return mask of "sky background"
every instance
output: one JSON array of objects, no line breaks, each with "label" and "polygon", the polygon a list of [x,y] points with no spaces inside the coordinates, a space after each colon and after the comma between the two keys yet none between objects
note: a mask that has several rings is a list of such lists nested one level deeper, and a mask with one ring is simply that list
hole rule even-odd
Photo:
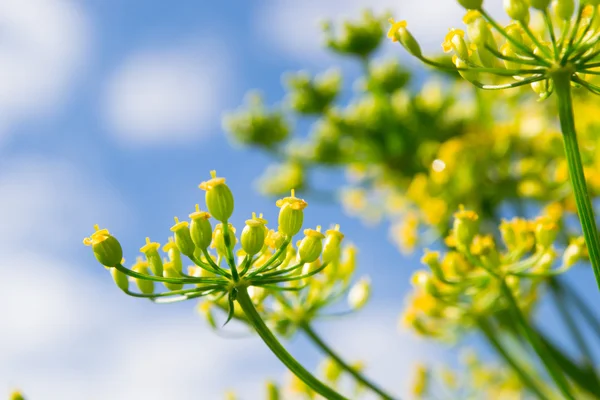
[{"label": "sky background", "polygon": [[[230,146],[219,124],[223,112],[238,107],[248,89],[261,88],[269,104],[282,99],[281,73],[301,69],[316,72],[332,66],[341,66],[351,79],[359,68],[326,52],[321,46],[318,23],[321,18],[339,19],[356,15],[366,5],[378,11],[389,9],[399,18],[408,20],[427,51],[436,51],[448,27],[458,24],[463,12],[452,0],[399,1],[335,0],[224,2],[129,0],[1,0],[0,5],[0,268],[3,284],[0,293],[0,394],[18,386],[32,399],[221,399],[225,390],[234,389],[242,399],[263,399],[263,378],[286,379],[284,369],[258,338],[233,339],[217,336],[195,312],[195,302],[159,306],[123,295],[81,242],[97,222],[120,238],[127,259],[133,260],[146,235],[164,243],[174,215],[185,217],[204,196],[197,186],[213,169],[226,178],[238,200],[233,222],[240,225],[253,211],[265,212],[267,219],[276,220],[277,210],[272,201],[257,194],[253,183],[270,161],[263,154]],[[374,291],[373,301],[357,316],[316,326],[349,359],[366,361],[369,374],[391,390],[404,393],[414,361],[454,360],[454,351],[420,340],[396,328],[411,272],[418,267],[418,255],[403,259],[388,240],[386,226],[368,228],[345,216],[338,205],[309,204],[306,225],[340,223],[347,238],[359,247],[359,275],[371,275]],[[290,345],[291,351],[311,369],[319,362],[318,353],[298,337]],[[403,49],[387,46],[382,52],[404,58]],[[593,293],[593,282],[586,282],[582,291]],[[545,323],[552,324],[552,314],[542,312]]]}]

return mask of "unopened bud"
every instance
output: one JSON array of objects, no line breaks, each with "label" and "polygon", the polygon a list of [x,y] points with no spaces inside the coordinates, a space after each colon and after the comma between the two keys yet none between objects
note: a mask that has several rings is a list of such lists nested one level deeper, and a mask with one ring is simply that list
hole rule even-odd
[{"label": "unopened bud", "polygon": [[483,2],[483,0],[458,0],[458,3],[465,8],[469,10],[477,10],[481,9]]},{"label": "unopened bud", "polygon": [[253,218],[246,221],[246,225],[242,231],[240,240],[242,248],[248,255],[252,256],[261,251],[265,243],[266,234],[267,230],[265,226],[267,222],[266,220],[262,219],[262,214],[258,217],[253,213]]},{"label": "unopened bud", "polygon": [[179,250],[185,255],[189,257],[193,256],[195,249],[195,245],[191,237],[189,226],[189,223],[186,221],[181,221],[181,223],[177,217],[175,217],[175,225],[171,226],[171,230],[174,234],[175,238],[175,242]]},{"label": "unopened bud", "polygon": [[[216,249],[218,254],[222,256],[227,256],[228,252],[225,237],[225,233],[223,228],[223,224],[217,224],[213,233],[213,245]],[[228,223],[227,236],[230,248],[233,249],[238,239],[235,236],[235,229],[232,224]]]},{"label": "unopened bud", "polygon": [[[165,262],[164,264],[163,277],[168,278],[181,278],[181,274],[177,269],[173,262]],[[182,283],[174,283],[164,282],[164,286],[169,290],[173,291],[182,289],[183,285]]]},{"label": "unopened bud", "polygon": [[129,287],[129,283],[128,276],[119,270],[115,268],[111,268],[110,271],[113,280],[118,287],[122,290],[126,292],[128,291]]},{"label": "unopened bud", "polygon": [[199,205],[196,205],[196,211],[189,215],[192,221],[190,227],[190,235],[192,240],[197,247],[203,250],[207,249],[210,245],[212,240],[213,232],[212,227],[209,220],[210,216],[209,213],[200,211]]},{"label": "unopened bud", "polygon": [[464,39],[464,31],[459,29],[450,29],[449,33],[446,35],[444,43],[442,45],[443,50],[447,53],[454,50],[458,57],[464,60],[468,60],[470,56],[470,52],[468,47]]},{"label": "unopened bud", "polygon": [[570,20],[574,12],[575,8],[575,4],[574,0],[555,0],[553,4],[555,13],[557,17],[565,21]]},{"label": "unopened bud", "polygon": [[422,51],[419,44],[412,34],[406,29],[407,25],[406,21],[402,21],[396,22],[392,19],[388,20],[392,25],[389,31],[387,36],[395,42],[400,42],[401,44],[409,53],[418,58],[422,57]]},{"label": "unopened bud", "polygon": [[551,2],[551,0],[529,0],[529,2],[532,7],[537,9],[543,11],[548,8]]},{"label": "unopened bud", "polygon": [[525,0],[504,0],[504,7],[505,11],[510,18],[516,21],[524,22],[528,22],[529,18],[529,8]]},{"label": "unopened bud", "polygon": [[280,211],[278,220],[279,226],[279,230],[285,235],[291,237],[297,234],[301,230],[303,222],[303,211],[307,204],[304,200],[295,197],[295,193],[293,189],[291,195],[292,196],[281,199],[276,202],[277,207],[280,207]]},{"label": "unopened bud", "polygon": [[103,265],[107,267],[113,267],[119,263],[123,257],[123,250],[118,240],[109,233],[107,229],[99,229],[98,225],[94,225],[95,232],[88,238],[84,238],[83,243],[87,246],[91,246],[96,259]]},{"label": "unopened bud", "polygon": [[301,261],[305,263],[311,263],[319,258],[323,249],[323,245],[322,242],[325,237],[320,231],[322,227],[318,226],[316,230],[309,229],[305,229],[304,232],[305,236],[300,243],[298,247],[298,254]]},{"label": "unopened bud", "polygon": [[225,183],[225,178],[216,177],[216,171],[211,171],[212,179],[201,183],[199,186],[201,189],[206,191],[206,195],[205,199],[208,210],[214,218],[222,222],[227,221],[232,215],[234,208],[234,199],[231,191]]},{"label": "unopened bud", "polygon": [[[152,294],[154,291],[154,282],[150,280],[139,278],[134,278],[135,283],[140,291],[145,294]],[[149,274],[149,266],[147,261],[143,261],[140,257],[137,261],[132,267],[132,271],[142,274]],[[162,270],[160,275],[162,277]]]},{"label": "unopened bud", "polygon": [[462,209],[454,214],[454,218],[453,231],[456,243],[463,246],[469,246],[475,236],[478,232],[479,224],[479,216],[473,211],[466,210]]},{"label": "unopened bud", "polygon": [[153,274],[157,276],[163,276],[163,265],[161,257],[158,252],[159,247],[160,249],[160,244],[156,242],[151,242],[149,237],[146,238],[146,244],[139,249],[146,257],[148,264],[151,269]]},{"label": "unopened bud", "polygon": [[344,236],[339,230],[339,225],[336,225],[334,229],[327,230],[325,234],[326,238],[325,243],[323,250],[323,261],[328,263],[332,263],[338,261],[340,257],[341,253],[341,243],[344,237]]}]

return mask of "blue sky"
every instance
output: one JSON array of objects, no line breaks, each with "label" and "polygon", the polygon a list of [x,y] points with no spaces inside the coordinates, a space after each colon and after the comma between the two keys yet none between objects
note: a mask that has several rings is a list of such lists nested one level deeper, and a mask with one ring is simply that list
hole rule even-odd
[{"label": "blue sky", "polygon": [[[0,295],[0,393],[19,386],[33,399],[104,399],[221,398],[225,389],[235,389],[243,399],[261,398],[262,378],[285,379],[284,370],[257,338],[232,340],[213,334],[195,312],[195,302],[162,307],[123,296],[81,242],[96,222],[112,231],[123,243],[126,258],[133,260],[146,235],[164,242],[174,215],[185,217],[204,196],[197,186],[213,168],[226,177],[238,199],[234,223],[240,224],[253,211],[263,212],[273,221],[277,211],[272,201],[259,196],[252,183],[270,161],[263,154],[230,146],[219,125],[222,112],[238,107],[248,89],[261,88],[269,103],[282,99],[280,76],[284,71],[303,69],[317,71],[337,64],[353,75],[353,65],[325,53],[319,45],[318,24],[319,17],[341,18],[369,5],[379,10],[389,8],[413,22],[428,51],[436,48],[447,27],[460,20],[461,10],[450,1],[424,0],[418,6],[409,1],[288,1],[226,2],[114,0],[3,0],[0,4],[0,258],[4,287]],[[368,228],[345,216],[337,205],[311,203],[307,212],[307,225],[340,223],[348,238],[360,248],[360,273],[371,275],[375,294],[372,303],[358,316],[317,326],[349,359],[365,359],[371,374],[396,392],[403,392],[414,360],[438,360],[455,354],[397,331],[397,319],[412,271],[418,266],[418,257],[402,258],[387,240],[387,227]],[[299,338],[290,347],[311,368],[318,362],[317,353]]]}]

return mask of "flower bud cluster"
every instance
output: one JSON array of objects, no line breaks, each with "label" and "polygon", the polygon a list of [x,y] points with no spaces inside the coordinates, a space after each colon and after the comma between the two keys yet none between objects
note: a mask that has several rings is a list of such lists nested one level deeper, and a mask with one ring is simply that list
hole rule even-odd
[{"label": "flower bud cluster", "polygon": [[421,262],[429,269],[417,271],[412,278],[414,288],[403,316],[403,322],[420,334],[435,337],[452,337],[472,327],[475,316],[502,312],[507,305],[503,302],[498,280],[503,279],[516,294],[522,310],[530,310],[537,300],[539,290],[549,278],[566,272],[578,261],[586,257],[584,240],[580,237],[564,249],[558,249],[554,247],[558,230],[556,222],[551,215],[545,215],[533,220],[515,218],[509,221],[503,221],[499,228],[502,240],[499,244],[493,236],[481,234],[477,225],[478,215],[472,211],[461,209],[455,216],[454,226],[446,241],[451,250],[442,255],[438,252],[426,250]]},{"label": "flower bud cluster", "polygon": [[[142,254],[130,268],[123,266],[122,249],[117,239],[106,230],[95,226],[96,231],[83,242],[90,246],[99,262],[109,268],[115,284],[124,292],[135,297],[144,297],[156,302],[172,302],[207,296],[216,304],[229,311],[229,318],[244,319],[244,314],[232,306],[238,290],[248,290],[250,297],[260,309],[271,293],[293,293],[304,298],[303,309],[294,315],[294,322],[299,323],[300,315],[315,316],[318,310],[350,292],[349,303],[354,311],[364,306],[369,296],[368,281],[362,280],[350,291],[350,285],[356,262],[355,249],[341,246],[344,237],[338,225],[322,233],[320,225],[314,229],[303,229],[304,211],[308,202],[295,196],[295,192],[276,202],[279,212],[277,229],[269,229],[262,214],[252,213],[238,237],[236,228],[229,222],[234,210],[234,197],[224,178],[218,177],[213,170],[210,179],[199,185],[205,192],[206,213],[199,206],[189,215],[190,221],[183,221],[176,217],[171,230],[172,235],[164,245],[146,238],[146,242],[140,249]],[[209,306],[201,309],[211,324],[216,324]],[[162,283],[167,291],[158,292],[154,283]],[[193,263],[184,272],[184,257]],[[302,237],[295,247],[292,239],[301,233]],[[134,282],[139,292],[130,289],[130,280]],[[213,227],[212,218],[218,221]],[[277,299],[286,299],[280,295]]]}]

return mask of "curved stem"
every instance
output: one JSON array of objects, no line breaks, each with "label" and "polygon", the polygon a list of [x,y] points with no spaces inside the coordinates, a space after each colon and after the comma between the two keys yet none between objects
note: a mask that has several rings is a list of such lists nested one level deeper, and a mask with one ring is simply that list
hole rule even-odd
[{"label": "curved stem", "polygon": [[560,122],[569,170],[570,178],[573,187],[578,213],[592,266],[598,287],[600,288],[600,242],[594,214],[587,188],[584,172],[575,129],[570,83],[570,76],[567,74],[558,74],[553,77],[555,85],[558,102]]},{"label": "curved stem", "polygon": [[361,383],[379,395],[383,399],[388,400],[392,400],[395,398],[388,394],[351,366],[349,365],[329,347],[307,323],[304,323],[299,326],[305,334],[312,340],[314,344],[338,364],[343,369]]},{"label": "curved stem", "polygon": [[482,318],[477,318],[476,321],[478,326],[490,344],[503,359],[514,370],[526,387],[540,399],[545,400],[549,399],[544,393],[542,389],[538,387],[538,385],[534,378],[530,377],[523,367],[522,367],[502,345],[500,341],[496,337],[492,328],[486,320]]},{"label": "curved stem", "polygon": [[300,364],[283,346],[272,333],[262,319],[256,310],[249,296],[245,287],[238,288],[237,300],[249,321],[254,328],[265,343],[271,350],[284,364],[287,368],[312,389],[327,399],[336,400],[347,400],[346,398],[335,391],[315,377]]}]

